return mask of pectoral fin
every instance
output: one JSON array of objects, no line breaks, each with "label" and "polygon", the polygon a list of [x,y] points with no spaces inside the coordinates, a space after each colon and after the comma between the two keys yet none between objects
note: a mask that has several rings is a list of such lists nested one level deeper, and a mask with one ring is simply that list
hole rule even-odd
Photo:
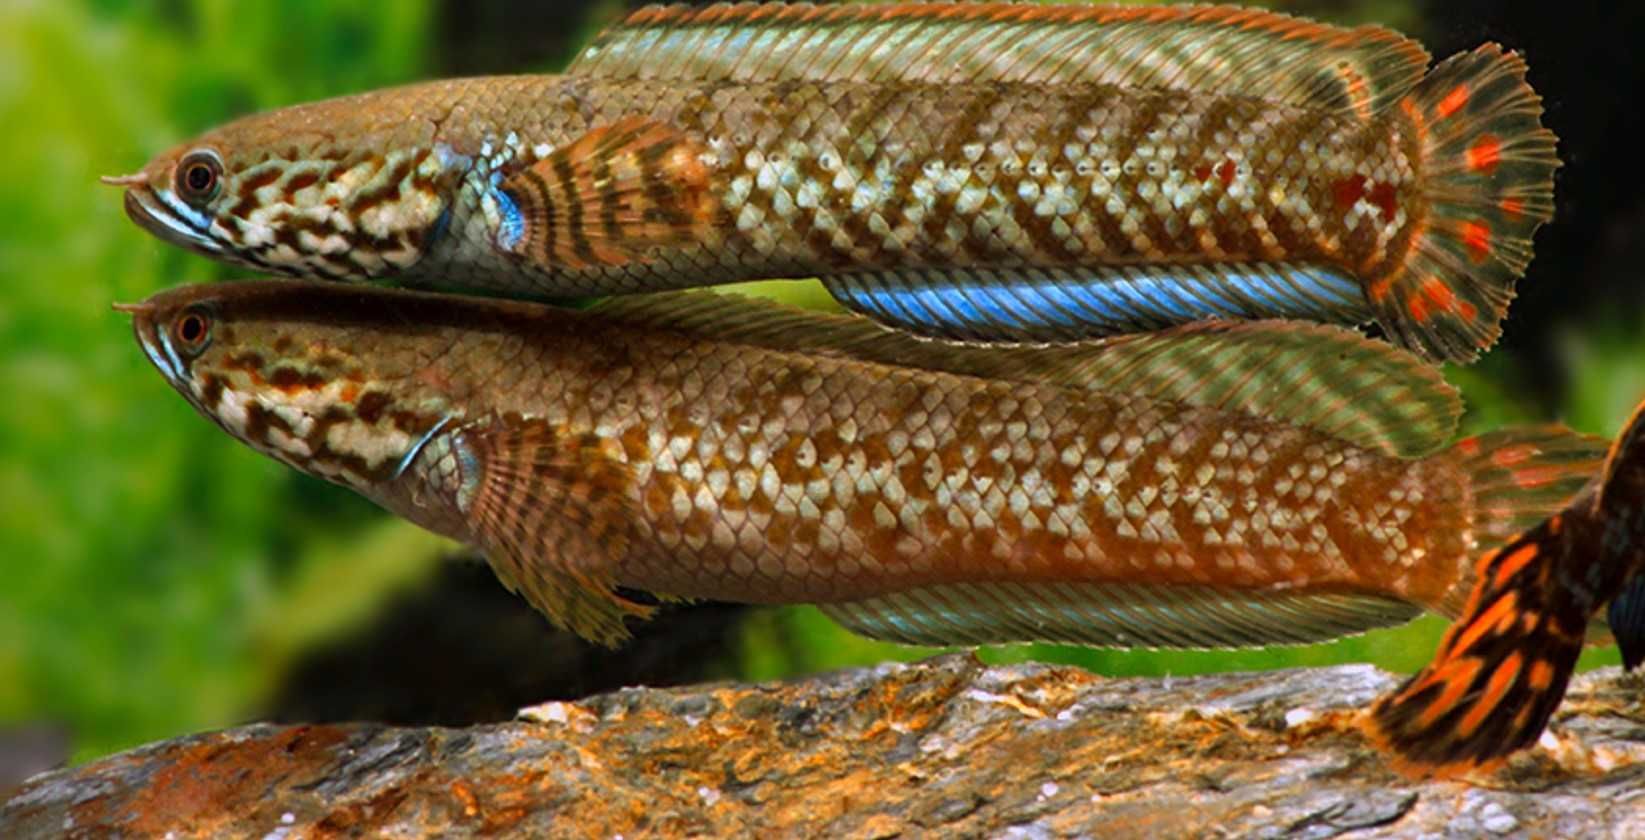
[{"label": "pectoral fin", "polygon": [[500,184],[514,212],[499,233],[497,243],[502,249],[546,269],[581,269],[649,261],[654,248],[704,238],[714,216],[709,169],[702,159],[702,145],[671,126],[646,117],[633,117],[593,129]]},{"label": "pectoral fin", "polygon": [[499,578],[557,625],[610,647],[628,638],[625,617],[649,618],[654,609],[617,595],[614,573],[627,548],[634,518],[630,506],[632,479],[626,466],[605,453],[599,439],[591,435],[567,435],[544,421],[502,418],[459,431],[457,449],[471,459],[477,476],[462,499],[465,510],[473,518],[476,537]]}]

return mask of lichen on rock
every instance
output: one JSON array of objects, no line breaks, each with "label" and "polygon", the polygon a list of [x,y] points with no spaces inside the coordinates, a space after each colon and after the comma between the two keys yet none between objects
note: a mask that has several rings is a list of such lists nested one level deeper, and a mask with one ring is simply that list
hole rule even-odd
[{"label": "lichen on rock", "polygon": [[457,729],[371,725],[251,726],[170,740],[30,780],[0,810],[0,836],[48,836],[60,833],[316,837],[365,835],[730,836],[880,837],[909,836],[1123,837],[1128,836],[1645,836],[1645,697],[1638,680],[1608,669],[1580,676],[1545,741],[1492,776],[1460,782],[1411,782],[1394,774],[1358,732],[1358,714],[1396,679],[1367,665],[1161,679],[1099,677],[1078,669],[1034,664],[988,667],[968,655],[949,655],[910,665],[893,664],[757,685],[718,684],[676,689],[631,689],[528,709],[514,722]]}]

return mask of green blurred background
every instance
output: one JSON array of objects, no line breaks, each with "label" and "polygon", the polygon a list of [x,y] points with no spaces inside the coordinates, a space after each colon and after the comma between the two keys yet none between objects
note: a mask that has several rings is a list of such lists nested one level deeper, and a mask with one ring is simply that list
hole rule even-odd
[{"label": "green blurred background", "polygon": [[[134,170],[153,153],[222,120],[251,111],[388,84],[448,75],[552,69],[624,6],[622,2],[380,3],[340,0],[115,2],[111,0],[0,1],[0,394],[0,752],[8,732],[81,761],[143,741],[255,719],[310,720],[361,718],[453,724],[506,717],[515,706],[633,683],[666,684],[713,678],[766,678],[928,653],[847,636],[810,609],[752,610],[713,604],[671,611],[620,652],[596,651],[554,632],[454,547],[389,518],[351,494],[296,474],[230,440],[173,395],[134,345],[125,319],[108,308],[174,284],[223,278],[229,270],[160,244],[124,219],[118,191],[97,185],[96,176]],[[1629,45],[1645,32],[1633,11],[1514,11],[1489,2],[1315,0],[1277,6],[1336,22],[1380,21],[1422,38],[1440,56],[1492,38],[1525,50],[1562,146],[1559,222],[1544,231],[1501,346],[1478,366],[1447,371],[1468,397],[1470,430],[1556,418],[1584,431],[1612,434],[1645,389],[1645,348],[1637,274],[1645,224],[1630,162],[1640,116],[1624,96],[1643,87]],[[1106,674],[1173,674],[1363,661],[1406,672],[1428,659],[1443,624],[1434,619],[1329,645],[1244,652],[1124,652],[1028,646],[985,651],[993,662],[1031,658],[1077,663]],[[787,283],[771,293],[817,302],[816,288]],[[1589,651],[1585,665],[1616,662],[1614,649]]]}]

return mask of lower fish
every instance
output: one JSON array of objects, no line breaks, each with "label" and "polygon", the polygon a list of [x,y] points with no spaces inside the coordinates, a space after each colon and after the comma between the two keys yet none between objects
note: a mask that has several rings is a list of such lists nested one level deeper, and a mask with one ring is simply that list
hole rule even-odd
[{"label": "lower fish", "polygon": [[1480,557],[1465,613],[1446,634],[1433,661],[1394,693],[1378,701],[1367,722],[1371,738],[1396,756],[1396,766],[1412,776],[1452,777],[1492,770],[1514,752],[1536,742],[1562,700],[1587,636],[1589,622],[1603,609],[1628,671],[1645,662],[1645,408],[1642,404],[1614,444],[1601,473],[1563,511]]},{"label": "lower fish", "polygon": [[563,74],[441,80],[285,108],[236,120],[157,156],[141,172],[118,178],[132,219],[167,241],[262,272],[558,298],[648,292],[743,280],[818,277],[842,305],[915,334],[980,342],[1045,343],[1143,331],[1204,319],[1293,319],[1353,325],[1375,320],[1392,340],[1436,360],[1467,361],[1495,342],[1539,225],[1552,216],[1556,150],[1520,57],[1491,43],[1433,65],[1421,44],[1378,26],[1340,27],[1234,6],[1111,6],[941,2],[912,4],[747,4],[643,9],[599,36]]},{"label": "lower fish", "polygon": [[[1512,750],[1520,741],[1495,736],[1540,730],[1548,705],[1520,713],[1509,701],[1557,702],[1589,618],[1621,588],[1607,557],[1641,544],[1612,539],[1609,522],[1639,523],[1635,428],[1604,469],[1604,442],[1553,425],[1498,431],[1452,444],[1460,400],[1433,368],[1406,353],[1339,328],[1286,322],[1214,323],[1049,349],[935,345],[861,321],[708,292],[612,299],[590,310],[293,280],[183,286],[128,307],[140,346],[177,392],[231,435],[285,464],[353,489],[400,516],[481,550],[502,581],[558,624],[606,645],[626,638],[626,621],[653,613],[633,593],[771,604],[812,603],[853,631],[878,639],[938,645],[1040,640],[1094,645],[1213,648],[1316,641],[1404,622],[1427,610],[1461,618],[1437,666],[1376,713],[1386,743],[1410,763]],[[1633,656],[1641,643],[1625,617],[1618,635]]]}]

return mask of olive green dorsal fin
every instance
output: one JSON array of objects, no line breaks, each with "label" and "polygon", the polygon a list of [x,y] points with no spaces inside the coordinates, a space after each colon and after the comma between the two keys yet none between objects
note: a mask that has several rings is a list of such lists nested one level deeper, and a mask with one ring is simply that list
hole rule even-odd
[{"label": "olive green dorsal fin", "polygon": [[684,333],[698,339],[735,342],[778,351],[837,357],[872,363],[988,378],[1139,395],[1304,425],[1354,444],[1401,457],[1428,454],[1451,439],[1462,409],[1456,393],[1433,368],[1409,354],[1346,329],[1298,322],[1207,322],[1155,332],[1080,343],[1043,346],[976,346],[928,340],[886,329],[866,319],[808,311],[754,298],[707,291],[612,298],[596,307],[596,312],[637,326]]},{"label": "olive green dorsal fin", "polygon": [[1225,648],[1317,642],[1407,622],[1423,612],[1419,606],[1403,601],[1369,594],[1238,591],[1203,586],[1082,583],[1033,584],[969,583],[938,585],[856,601],[818,605],[824,613],[853,632],[880,640],[923,645],[967,645],[1041,641],[1110,647]]},{"label": "olive green dorsal fin", "polygon": [[630,636],[623,622],[628,617],[648,618],[653,609],[618,596],[612,574],[628,545],[629,529],[635,520],[630,507],[632,480],[623,464],[605,454],[599,440],[591,435],[565,435],[544,421],[509,417],[482,421],[455,431],[454,449],[473,464],[476,473],[471,487],[459,501],[472,520],[477,540],[500,580],[554,623],[584,638],[612,647]]},{"label": "olive green dorsal fin", "polygon": [[1248,96],[1285,104],[1351,109],[1366,116],[1398,100],[1417,83],[1428,63],[1428,53],[1415,41],[1378,26],[1341,28],[1273,12],[1230,6],[1144,6],[1002,3],[826,4],[741,3],[732,5],[647,7],[600,34],[569,67],[569,73],[610,78],[759,82],[790,80],[869,82],[965,83],[970,82],[1118,84],[1142,88]]}]

